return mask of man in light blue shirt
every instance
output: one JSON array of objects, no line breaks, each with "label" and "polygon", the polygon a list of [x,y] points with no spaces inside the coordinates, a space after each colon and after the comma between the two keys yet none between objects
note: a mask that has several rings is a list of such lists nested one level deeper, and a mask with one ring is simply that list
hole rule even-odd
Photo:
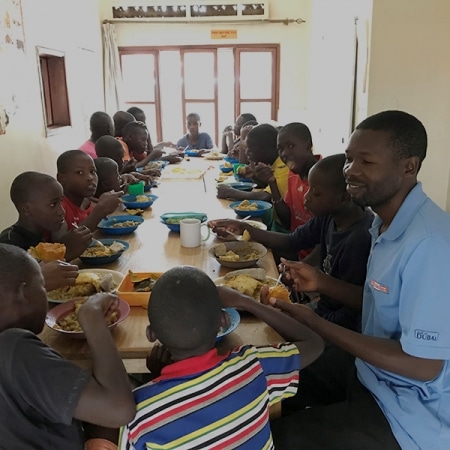
[{"label": "man in light blue shirt", "polygon": [[[372,244],[363,296],[362,335],[327,322],[300,305],[285,305],[277,301],[276,306],[288,311],[300,322],[307,325],[333,345],[311,372],[305,374],[305,381],[313,377],[317,385],[307,393],[314,399],[314,390],[322,389],[322,399],[328,395],[328,401],[311,401],[312,408],[299,411],[274,423],[274,442],[279,448],[373,449],[450,449],[450,302],[447,298],[450,292],[450,216],[436,205],[423,193],[421,183],[417,183],[417,174],[426,155],[427,137],[423,125],[415,117],[400,111],[386,111],[365,119],[352,134],[346,153],[344,172],[347,182],[347,190],[357,204],[371,207],[377,215],[371,228]],[[298,289],[328,289],[336,295],[357,295],[353,288],[338,280],[314,277],[314,270],[301,263],[285,262]],[[356,371],[347,371],[341,355],[352,363],[351,355],[356,358]],[[316,406],[320,404],[333,403],[327,406]]]}]

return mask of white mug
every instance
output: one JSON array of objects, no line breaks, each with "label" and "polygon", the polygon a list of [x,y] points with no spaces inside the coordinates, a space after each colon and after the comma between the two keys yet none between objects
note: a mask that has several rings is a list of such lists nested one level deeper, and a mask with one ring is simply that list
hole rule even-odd
[{"label": "white mug", "polygon": [[[210,235],[210,230],[206,223],[202,224],[199,219],[191,218],[187,218],[180,221],[180,232],[181,246],[191,248],[200,246],[202,240],[204,241],[208,239]],[[201,226],[205,226],[207,230],[207,236],[202,238],[201,231]]]}]

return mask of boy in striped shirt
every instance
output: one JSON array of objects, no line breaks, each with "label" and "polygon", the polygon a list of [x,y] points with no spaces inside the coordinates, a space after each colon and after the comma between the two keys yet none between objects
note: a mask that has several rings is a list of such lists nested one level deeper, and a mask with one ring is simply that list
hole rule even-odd
[{"label": "boy in striped shirt", "polygon": [[[120,449],[250,449],[273,449],[273,445],[269,422],[269,406],[296,393],[299,370],[315,360],[323,350],[323,341],[314,333],[283,313],[226,287],[217,287],[205,273],[193,267],[181,266],[168,271],[158,280],[153,289],[148,311],[150,322],[146,334],[152,343],[158,339],[164,347],[154,346],[149,364],[153,373],[155,358],[160,363],[162,354],[170,355],[170,361],[152,381],[134,390],[137,412],[134,420],[121,430],[119,442]],[[216,337],[220,327],[225,325],[221,307],[233,307],[250,312],[265,321],[285,338],[294,342],[261,347],[246,345],[219,355],[215,347]]]}]

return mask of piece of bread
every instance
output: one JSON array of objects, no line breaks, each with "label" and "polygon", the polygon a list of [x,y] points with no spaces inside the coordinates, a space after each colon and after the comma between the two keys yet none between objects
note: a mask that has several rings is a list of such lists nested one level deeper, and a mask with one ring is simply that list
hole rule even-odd
[{"label": "piece of bread", "polygon": [[53,243],[41,242],[35,247],[30,247],[28,251],[33,257],[39,260],[44,261],[48,261],[63,260],[65,256],[66,250],[66,245],[59,243]]},{"label": "piece of bread", "polygon": [[268,294],[269,298],[273,297],[274,298],[288,302],[291,302],[290,297],[290,295],[288,289],[283,285],[279,284],[275,286],[271,288],[270,287]]}]

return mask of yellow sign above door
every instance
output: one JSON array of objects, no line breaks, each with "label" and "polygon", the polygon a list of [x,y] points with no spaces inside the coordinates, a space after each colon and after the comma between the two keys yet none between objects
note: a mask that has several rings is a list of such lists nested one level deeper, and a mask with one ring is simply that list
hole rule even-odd
[{"label": "yellow sign above door", "polygon": [[227,30],[211,30],[211,39],[237,39],[237,30],[235,29],[231,29]]}]

